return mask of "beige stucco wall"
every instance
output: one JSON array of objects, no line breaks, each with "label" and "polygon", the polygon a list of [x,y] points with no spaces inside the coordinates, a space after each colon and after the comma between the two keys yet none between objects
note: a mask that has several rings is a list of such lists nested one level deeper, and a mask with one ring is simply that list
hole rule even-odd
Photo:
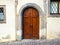
[{"label": "beige stucco wall", "polygon": [[60,17],[51,17],[47,18],[47,39],[51,39],[60,38]]},{"label": "beige stucco wall", "polygon": [[47,23],[47,39],[53,39],[60,38],[60,16],[55,17],[57,16],[51,16],[50,13],[50,0],[46,0],[46,10],[47,8],[46,13],[47,19],[46,17]]},{"label": "beige stucco wall", "polygon": [[[0,0],[0,5],[5,5],[6,7],[6,23],[0,23],[0,42],[3,42],[16,40],[15,34],[16,36],[15,29],[16,31],[15,26],[15,1],[13,0]],[[8,37],[10,38],[7,38]]]}]

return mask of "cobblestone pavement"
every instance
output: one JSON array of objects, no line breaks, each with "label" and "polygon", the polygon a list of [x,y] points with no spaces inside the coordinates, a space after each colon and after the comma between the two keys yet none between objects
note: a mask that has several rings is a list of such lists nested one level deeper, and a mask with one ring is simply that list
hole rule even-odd
[{"label": "cobblestone pavement", "polygon": [[60,45],[60,39],[54,39],[52,40],[24,40],[11,42],[0,43],[0,45]]}]

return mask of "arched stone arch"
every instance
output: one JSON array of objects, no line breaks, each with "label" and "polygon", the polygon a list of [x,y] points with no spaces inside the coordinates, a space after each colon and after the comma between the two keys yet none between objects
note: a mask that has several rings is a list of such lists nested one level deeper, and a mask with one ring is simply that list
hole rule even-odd
[{"label": "arched stone arch", "polygon": [[[20,8],[19,13],[19,17],[20,21],[19,19],[20,23],[20,32],[22,32],[22,15],[24,9],[28,7],[32,7],[38,10],[39,14],[39,19],[40,17],[40,16],[44,16],[45,15],[41,8],[39,8],[41,7],[34,3],[28,3],[24,5]],[[21,39],[22,37],[22,33],[21,34]],[[40,34],[39,32],[39,36],[40,38]],[[40,22],[40,21],[39,20],[39,22]],[[39,25],[40,25],[40,24],[39,23]],[[39,28],[40,28],[40,27],[39,26]],[[40,32],[40,29],[39,30]]]},{"label": "arched stone arch", "polygon": [[21,16],[23,11],[23,10],[28,7],[32,7],[38,10],[39,14],[39,15],[44,16],[44,13],[40,7],[41,6],[36,5],[38,4],[32,3],[28,3],[24,5],[20,8],[19,13]]}]

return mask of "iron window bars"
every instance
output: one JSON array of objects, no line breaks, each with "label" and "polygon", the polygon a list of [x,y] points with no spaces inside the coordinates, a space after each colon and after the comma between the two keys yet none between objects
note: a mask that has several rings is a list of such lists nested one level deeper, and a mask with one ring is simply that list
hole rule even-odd
[{"label": "iron window bars", "polygon": [[5,23],[6,21],[6,12],[5,5],[0,5],[0,23]]},{"label": "iron window bars", "polygon": [[60,13],[60,0],[50,0],[50,14],[54,15],[57,14],[59,15]]}]

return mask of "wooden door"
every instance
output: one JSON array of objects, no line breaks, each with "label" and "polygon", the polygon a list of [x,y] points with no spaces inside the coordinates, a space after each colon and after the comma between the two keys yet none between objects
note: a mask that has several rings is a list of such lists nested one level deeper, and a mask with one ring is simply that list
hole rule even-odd
[{"label": "wooden door", "polygon": [[32,7],[28,7],[30,8],[27,8],[24,10],[22,20],[23,18],[22,22],[23,32],[23,39],[39,39],[39,15],[38,11],[34,8]]}]

